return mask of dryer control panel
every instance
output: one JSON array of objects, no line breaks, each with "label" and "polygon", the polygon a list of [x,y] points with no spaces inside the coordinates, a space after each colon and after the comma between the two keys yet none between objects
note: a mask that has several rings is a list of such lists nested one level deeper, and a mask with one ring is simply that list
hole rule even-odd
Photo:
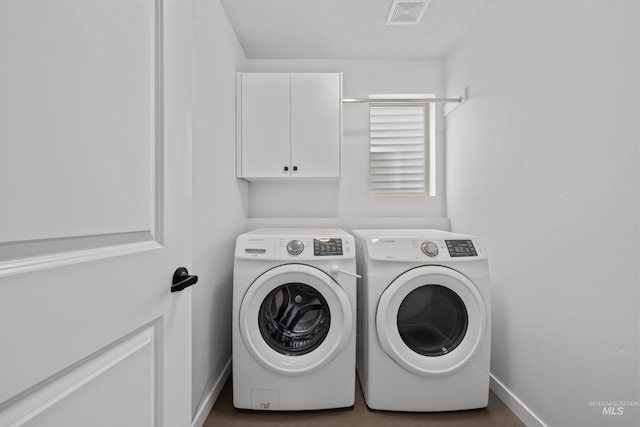
[{"label": "dryer control panel", "polygon": [[417,243],[423,254],[431,258],[451,258],[478,257],[483,251],[479,239],[412,239],[412,246],[417,247]]},{"label": "dryer control panel", "polygon": [[451,257],[457,257],[478,256],[478,254],[472,240],[445,240],[448,252]]},{"label": "dryer control panel", "polygon": [[394,237],[370,238],[366,239],[367,250],[369,257],[376,260],[396,261],[457,260],[487,258],[480,238],[443,238],[427,236],[416,238]]}]

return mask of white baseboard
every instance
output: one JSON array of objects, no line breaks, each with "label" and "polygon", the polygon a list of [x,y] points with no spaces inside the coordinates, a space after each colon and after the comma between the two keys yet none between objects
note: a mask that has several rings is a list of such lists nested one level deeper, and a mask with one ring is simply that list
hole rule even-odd
[{"label": "white baseboard", "polygon": [[525,404],[497,379],[492,374],[490,377],[490,388],[505,404],[527,427],[547,427],[542,420],[531,411]]},{"label": "white baseboard", "polygon": [[[497,379],[492,374],[490,377],[490,388],[521,421],[528,427],[548,427],[545,423],[528,408],[525,404]],[[232,360],[230,358],[222,372],[217,379],[211,378],[207,384],[207,387],[192,422],[192,427],[202,427],[208,416],[231,373]]]},{"label": "white baseboard", "polygon": [[211,377],[207,383],[203,397],[199,404],[195,415],[192,421],[192,427],[202,427],[222,390],[231,373],[232,360],[230,358],[220,375],[216,378]]}]

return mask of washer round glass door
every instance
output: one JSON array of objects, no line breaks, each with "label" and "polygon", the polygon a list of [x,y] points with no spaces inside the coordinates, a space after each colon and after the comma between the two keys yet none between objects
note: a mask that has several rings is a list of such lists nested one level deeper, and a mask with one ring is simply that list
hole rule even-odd
[{"label": "washer round glass door", "polygon": [[324,297],[314,288],[306,284],[293,282],[280,285],[269,293],[263,301],[259,310],[258,323],[262,337],[272,349],[282,354],[290,356],[297,356],[306,354],[317,348],[324,340],[329,332],[331,321],[330,309]]},{"label": "washer round glass door", "polygon": [[345,291],[328,275],[315,267],[299,264],[286,264],[274,268],[262,274],[250,286],[241,303],[239,317],[240,332],[245,346],[254,358],[265,367],[281,374],[293,375],[310,373],[329,363],[346,346],[352,331],[352,315],[351,304]]},{"label": "washer round glass door", "polygon": [[439,266],[421,266],[408,271],[396,278],[383,293],[379,301],[376,316],[376,328],[380,342],[385,352],[406,370],[421,376],[443,376],[459,370],[471,359],[484,338],[487,325],[487,315],[483,298],[472,282],[462,274],[452,269]]}]

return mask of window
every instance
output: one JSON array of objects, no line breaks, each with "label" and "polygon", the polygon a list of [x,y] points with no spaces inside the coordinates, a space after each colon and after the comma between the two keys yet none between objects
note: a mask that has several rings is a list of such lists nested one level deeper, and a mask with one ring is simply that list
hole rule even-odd
[{"label": "window", "polygon": [[430,109],[428,103],[370,103],[370,192],[376,194],[433,194],[429,186],[430,142],[431,129],[429,127]]}]

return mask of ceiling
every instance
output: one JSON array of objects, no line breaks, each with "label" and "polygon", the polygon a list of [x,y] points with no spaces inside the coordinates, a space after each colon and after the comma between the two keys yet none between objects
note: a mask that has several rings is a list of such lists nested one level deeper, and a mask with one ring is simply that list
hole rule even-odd
[{"label": "ceiling", "polygon": [[396,25],[386,26],[386,22],[393,0],[220,0],[248,59],[362,59],[443,58],[466,35],[490,0],[431,0],[421,21],[415,25]]}]

